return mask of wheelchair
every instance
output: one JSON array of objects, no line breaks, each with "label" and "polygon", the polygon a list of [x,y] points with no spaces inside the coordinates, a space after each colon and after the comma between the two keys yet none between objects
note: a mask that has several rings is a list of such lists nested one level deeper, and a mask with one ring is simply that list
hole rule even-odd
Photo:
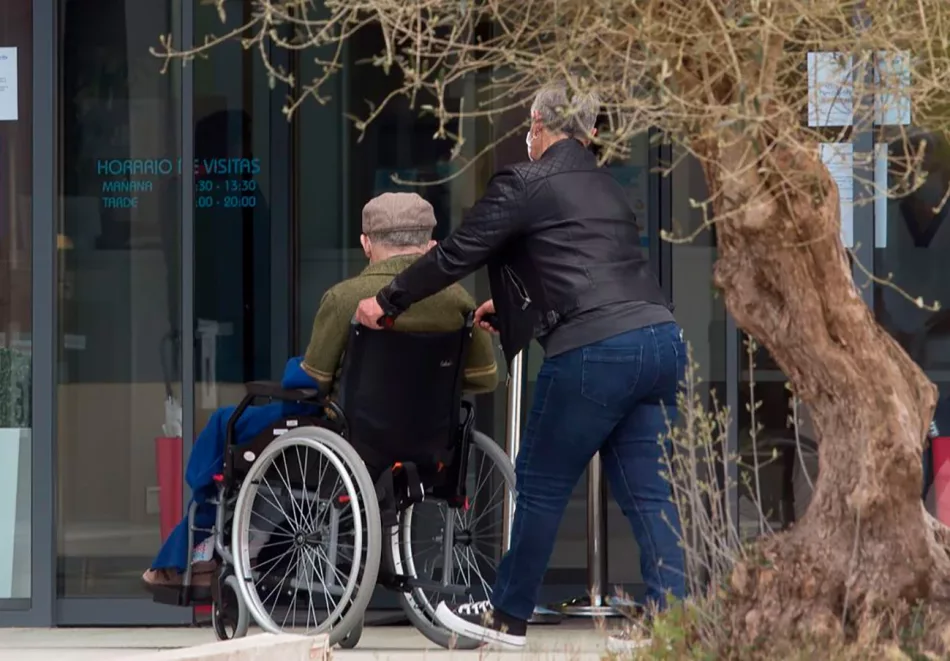
[{"label": "wheelchair", "polygon": [[[210,590],[213,629],[219,640],[245,636],[252,621],[267,632],[328,633],[331,646],[356,647],[362,631],[365,612],[377,585],[395,592],[408,619],[427,639],[446,648],[475,649],[481,643],[456,636],[440,625],[434,616],[438,603],[487,599],[502,552],[502,522],[506,491],[514,499],[515,475],[509,458],[493,440],[474,429],[474,406],[462,397],[462,380],[474,324],[470,315],[462,329],[451,333],[417,333],[370,330],[353,323],[340,377],[339,396],[333,402],[314,390],[283,390],[279,385],[260,381],[246,384],[246,394],[228,422],[223,473],[215,476],[217,489],[215,525],[209,530],[219,565]],[[289,402],[305,412],[284,418],[246,444],[233,443],[236,422],[251,403],[261,400]],[[202,602],[191,590],[191,561],[175,601],[183,606]],[[195,504],[189,510],[189,548],[194,550]]]}]

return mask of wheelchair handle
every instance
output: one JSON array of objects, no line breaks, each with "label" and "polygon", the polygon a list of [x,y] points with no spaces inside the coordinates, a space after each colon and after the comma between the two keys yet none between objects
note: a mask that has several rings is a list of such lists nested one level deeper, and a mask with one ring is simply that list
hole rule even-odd
[{"label": "wheelchair handle", "polygon": [[490,313],[482,316],[481,321],[482,323],[486,323],[496,330],[499,328],[498,323],[498,317],[497,313]]}]

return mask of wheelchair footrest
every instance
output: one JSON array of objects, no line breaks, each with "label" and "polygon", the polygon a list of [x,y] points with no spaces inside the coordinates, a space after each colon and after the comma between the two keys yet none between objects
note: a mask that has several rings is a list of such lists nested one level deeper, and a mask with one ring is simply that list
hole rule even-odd
[{"label": "wheelchair footrest", "polygon": [[439,581],[435,581],[400,575],[394,575],[386,578],[384,585],[394,590],[402,592],[407,592],[411,590],[418,589],[442,594],[462,597],[470,595],[470,588],[466,586],[452,584],[444,585]]},{"label": "wheelchair footrest", "polygon": [[148,590],[151,594],[154,602],[159,604],[182,607],[188,607],[204,605],[209,605],[213,603],[211,590],[207,588],[200,588],[194,587],[190,588],[173,586],[151,586]]}]

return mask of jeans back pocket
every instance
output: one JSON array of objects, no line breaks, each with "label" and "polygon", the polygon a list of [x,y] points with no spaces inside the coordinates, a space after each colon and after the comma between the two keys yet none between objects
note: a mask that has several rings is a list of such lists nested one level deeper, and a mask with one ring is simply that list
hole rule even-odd
[{"label": "jeans back pocket", "polygon": [[610,407],[623,403],[636,391],[642,369],[643,353],[642,345],[626,347],[584,347],[583,352],[581,395],[587,399],[604,407]]}]

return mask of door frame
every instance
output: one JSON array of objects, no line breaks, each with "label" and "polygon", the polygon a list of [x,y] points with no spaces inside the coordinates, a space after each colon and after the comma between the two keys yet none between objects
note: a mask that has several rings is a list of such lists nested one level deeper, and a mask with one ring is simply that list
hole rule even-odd
[{"label": "door frame", "polygon": [[56,572],[55,543],[55,477],[53,473],[55,421],[53,417],[56,402],[50,395],[55,391],[56,285],[56,203],[58,188],[56,176],[55,157],[58,143],[55,78],[58,32],[52,28],[55,24],[55,0],[32,0],[32,75],[32,118],[22,118],[18,121],[32,121],[32,206],[31,269],[32,291],[31,314],[32,387],[31,549],[31,594],[29,600],[0,601],[0,627],[35,627],[50,626],[55,618],[53,600]]}]

